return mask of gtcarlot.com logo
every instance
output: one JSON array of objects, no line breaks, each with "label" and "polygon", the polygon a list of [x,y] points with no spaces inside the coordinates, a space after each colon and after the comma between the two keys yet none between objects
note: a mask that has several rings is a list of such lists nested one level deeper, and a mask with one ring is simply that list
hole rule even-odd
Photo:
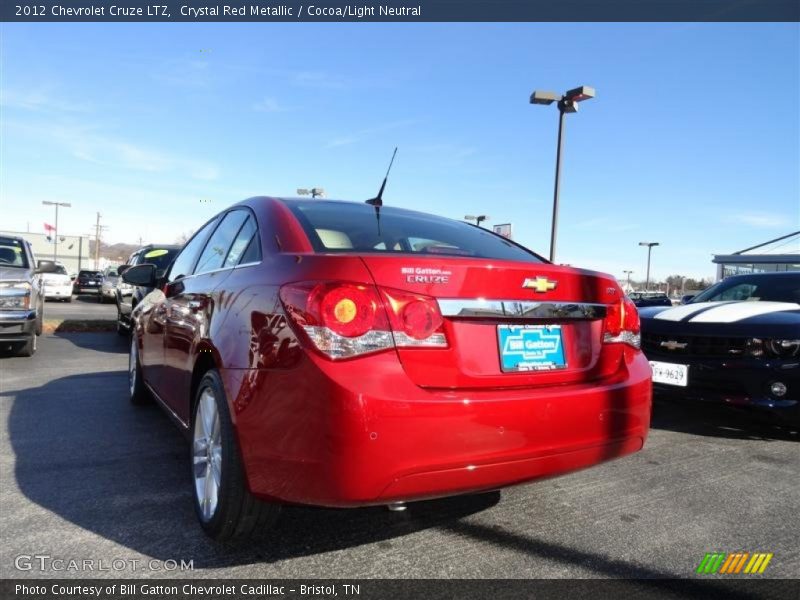
[{"label": "gtcarlot.com logo", "polygon": [[23,554],[15,557],[14,564],[15,568],[20,571],[63,572],[125,572],[148,571],[189,571],[194,569],[192,560],[173,560],[118,558],[84,559],[58,557],[42,554]]},{"label": "gtcarlot.com logo", "polygon": [[696,570],[697,574],[760,574],[764,572],[773,557],[773,553],[752,553],[747,552],[725,553],[706,553]]}]

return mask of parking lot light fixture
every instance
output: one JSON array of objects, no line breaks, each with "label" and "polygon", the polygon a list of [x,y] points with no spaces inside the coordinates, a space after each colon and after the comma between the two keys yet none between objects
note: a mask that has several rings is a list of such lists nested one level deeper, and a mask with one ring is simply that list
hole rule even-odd
[{"label": "parking lot light fixture", "polygon": [[632,270],[623,270],[623,273],[625,273],[627,278],[627,286],[629,292],[631,288],[631,286],[630,277],[633,272]]},{"label": "parking lot light fixture", "polygon": [[559,122],[554,193],[549,261],[555,262],[555,251],[556,245],[561,164],[562,160],[564,120],[565,114],[577,112],[578,108],[578,103],[595,97],[596,93],[594,88],[587,86],[581,86],[568,91],[563,96],[553,92],[536,90],[530,97],[530,104],[547,105],[557,102],[559,113]]},{"label": "parking lot light fixture", "polygon": [[309,195],[313,198],[324,197],[326,191],[322,188],[315,187],[310,189],[304,188],[297,188],[297,194],[301,196]]},{"label": "parking lot light fixture", "polygon": [[58,210],[60,206],[67,207],[71,207],[71,203],[62,202],[42,201],[43,205],[51,206],[55,206],[54,242],[53,261],[56,262],[57,260],[57,249],[59,241],[58,232]]},{"label": "parking lot light fixture", "polygon": [[646,280],[645,287],[645,291],[649,291],[650,266],[651,262],[651,255],[652,247],[660,245],[660,242],[639,242],[639,246],[645,246],[648,248],[647,263]]},{"label": "parking lot light fixture", "polygon": [[481,223],[489,219],[489,216],[485,215],[479,215],[475,216],[471,215],[467,215],[463,218],[468,221],[475,221],[475,224],[479,227],[481,227]]}]

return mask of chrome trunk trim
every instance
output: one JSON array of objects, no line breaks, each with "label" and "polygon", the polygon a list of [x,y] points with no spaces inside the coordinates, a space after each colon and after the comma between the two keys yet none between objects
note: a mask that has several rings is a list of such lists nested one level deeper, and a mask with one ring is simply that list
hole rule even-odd
[{"label": "chrome trunk trim", "polygon": [[602,304],[586,303],[552,302],[545,302],[510,300],[495,300],[476,298],[478,299],[438,299],[438,303],[443,316],[457,318],[522,319],[558,319],[591,320],[600,319],[606,316],[606,306]]}]

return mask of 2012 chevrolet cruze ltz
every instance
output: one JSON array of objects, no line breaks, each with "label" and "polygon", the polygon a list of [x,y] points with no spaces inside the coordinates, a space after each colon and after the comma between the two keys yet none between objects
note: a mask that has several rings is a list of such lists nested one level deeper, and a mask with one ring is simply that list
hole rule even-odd
[{"label": "2012 chevrolet cruze ltz", "polygon": [[134,309],[129,368],[131,400],[136,404],[155,398],[191,440],[191,475],[196,512],[205,532],[218,539],[242,537],[274,521],[282,503],[345,507],[395,503],[494,489],[580,469],[642,449],[648,432],[651,406],[650,366],[639,349],[639,314],[611,276],[552,264],[526,248],[475,225],[391,207],[349,202],[258,197],[233,206],[201,227],[158,281],[152,265],[133,266],[121,276],[127,283],[155,287]]}]

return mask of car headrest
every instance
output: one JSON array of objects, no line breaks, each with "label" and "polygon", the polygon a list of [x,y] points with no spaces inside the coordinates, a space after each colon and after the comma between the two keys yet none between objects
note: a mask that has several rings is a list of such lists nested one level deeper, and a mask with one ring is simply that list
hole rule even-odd
[{"label": "car headrest", "polygon": [[353,244],[349,237],[344,233],[339,231],[324,229],[316,229],[316,232],[323,244],[326,248],[335,249],[353,249]]}]

